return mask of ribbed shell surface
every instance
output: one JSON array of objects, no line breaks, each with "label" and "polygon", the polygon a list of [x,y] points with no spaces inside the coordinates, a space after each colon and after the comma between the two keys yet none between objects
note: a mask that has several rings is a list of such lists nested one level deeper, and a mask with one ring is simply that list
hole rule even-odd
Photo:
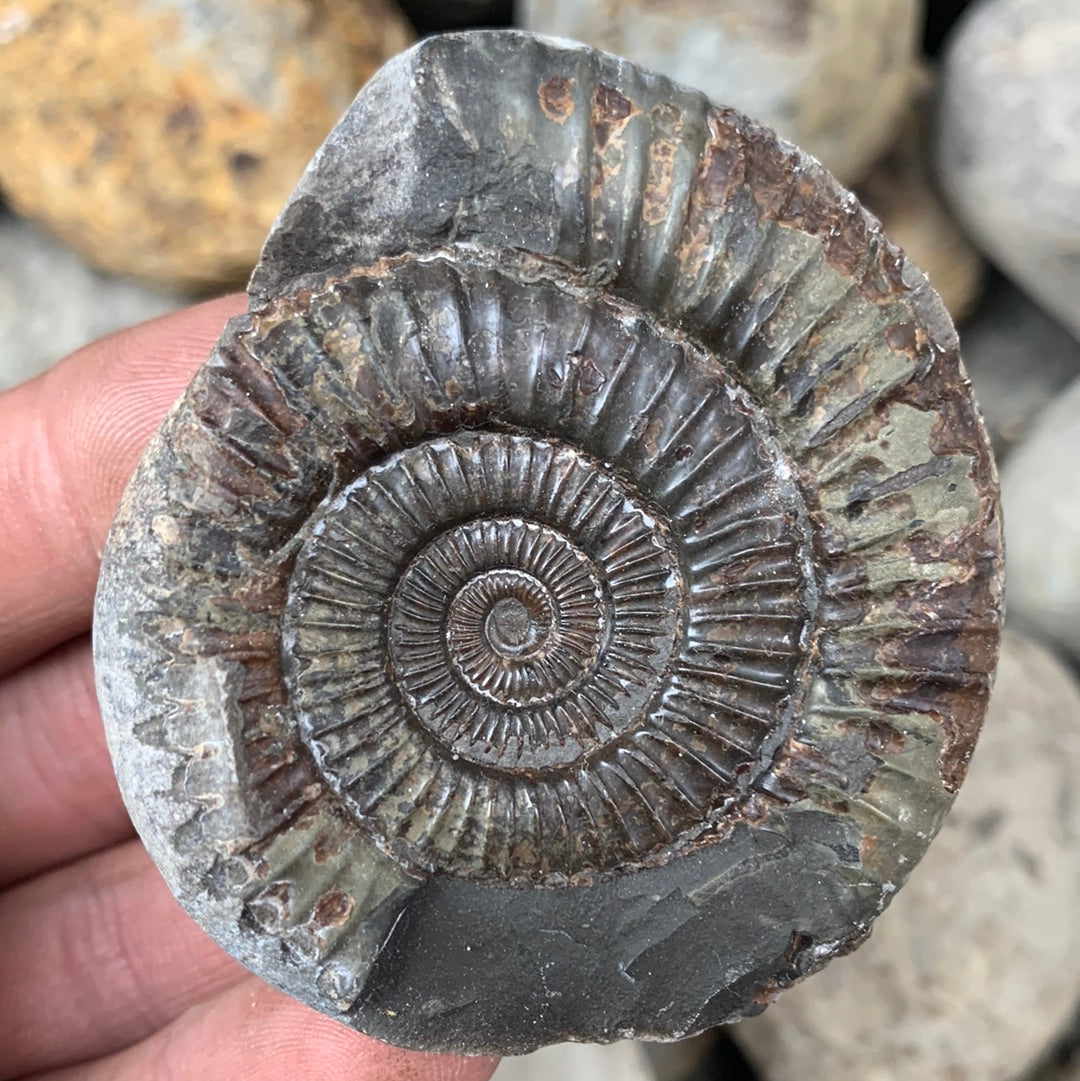
[{"label": "ribbed shell surface", "polygon": [[513,32],[434,38],[394,61],[368,85],[315,158],[272,232],[251,286],[251,313],[233,321],[148,450],[123,500],[104,560],[94,628],[100,697],[121,785],[139,830],[178,898],[226,948],[274,984],[380,1038],[425,1049],[518,1052],[560,1039],[673,1038],[743,1015],[861,939],[932,839],[961,781],[984,713],[1000,633],[1001,549],[994,469],[943,305],[871,218],[814,162],[747,119],[608,55]]}]

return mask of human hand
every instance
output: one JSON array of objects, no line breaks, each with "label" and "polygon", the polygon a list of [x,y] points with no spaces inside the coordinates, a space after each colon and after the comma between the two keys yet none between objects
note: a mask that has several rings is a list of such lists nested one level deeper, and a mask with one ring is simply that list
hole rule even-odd
[{"label": "human hand", "polygon": [[496,1060],[418,1054],[382,1045],[268,988],[229,957],[180,909],[133,832],[112,772],[95,697],[88,633],[98,565],[110,521],[124,486],[148,438],[208,352],[227,317],[243,309],[242,297],[230,297],[181,312],[89,345],[38,379],[0,395],[0,1079],[32,1077],[40,1081],[308,1081],[485,1081]]}]

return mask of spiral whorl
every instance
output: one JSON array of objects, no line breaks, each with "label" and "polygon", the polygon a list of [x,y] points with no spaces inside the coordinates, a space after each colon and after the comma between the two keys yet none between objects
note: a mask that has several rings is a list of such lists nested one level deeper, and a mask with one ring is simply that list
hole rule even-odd
[{"label": "spiral whorl", "polygon": [[[542,283],[496,268],[484,253],[463,251],[394,265],[332,284],[315,300],[270,321],[247,347],[258,354],[262,340],[280,351],[279,326],[320,344],[332,370],[341,328],[368,322],[378,309],[439,313],[414,323],[417,364],[393,367],[372,347],[348,381],[367,386],[373,365],[405,417],[425,409],[469,419],[470,429],[418,438],[397,429],[389,439],[404,446],[366,466],[312,515],[289,582],[283,629],[286,680],[305,735],[323,774],[357,818],[409,865],[481,878],[558,880],[654,862],[688,841],[743,794],[784,729],[811,594],[799,500],[774,482],[779,462],[756,407],[689,341],[591,290],[552,264]],[[545,328],[553,323],[589,340],[589,365],[574,373],[574,350]],[[442,372],[440,327],[470,328],[449,338],[464,351],[450,380]],[[720,443],[696,437],[702,430],[728,432]]]}]

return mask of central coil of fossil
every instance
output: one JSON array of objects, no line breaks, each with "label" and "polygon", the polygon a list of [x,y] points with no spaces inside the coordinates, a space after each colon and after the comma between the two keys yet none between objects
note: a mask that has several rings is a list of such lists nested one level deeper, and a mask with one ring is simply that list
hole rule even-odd
[{"label": "central coil of fossil", "polygon": [[[336,343],[359,308],[356,292],[378,286],[382,311],[399,313],[413,303],[425,310],[422,363],[379,367],[377,382],[411,428],[391,427],[397,449],[356,462],[353,478],[326,497],[303,527],[283,613],[284,674],[303,738],[324,777],[360,823],[406,864],[484,879],[569,877],[661,861],[708,829],[760,779],[786,730],[814,610],[804,507],[758,408],[707,354],[635,312],[563,283],[555,266],[527,287],[480,264],[464,273],[432,260],[345,280],[314,300],[304,317],[323,343]],[[465,367],[437,368],[446,304],[464,291],[501,297],[505,323],[498,349],[472,345]],[[560,322],[589,339],[587,352],[523,335]],[[377,347],[365,345],[355,386],[372,385]],[[438,418],[418,421],[432,399],[441,402]],[[458,328],[444,342],[462,342]]]},{"label": "central coil of fossil", "polygon": [[[540,438],[496,432],[474,432],[433,440],[403,451],[365,473],[329,507],[318,523],[320,545],[306,549],[292,580],[296,609],[312,594],[330,598],[323,605],[338,609],[340,638],[303,634],[315,629],[298,613],[298,656],[309,663],[298,677],[298,689],[307,690],[324,652],[346,649],[368,659],[387,657],[386,685],[399,691],[422,726],[450,754],[498,770],[548,769],[573,763],[634,723],[655,693],[681,632],[683,584],[668,529],[635,503],[617,478],[573,449]],[[548,481],[480,517],[460,522],[458,490],[489,491],[489,477],[500,473]],[[386,623],[357,614],[380,612],[391,597]],[[400,572],[401,553],[416,553]],[[309,656],[306,643],[318,640],[318,649]]]}]

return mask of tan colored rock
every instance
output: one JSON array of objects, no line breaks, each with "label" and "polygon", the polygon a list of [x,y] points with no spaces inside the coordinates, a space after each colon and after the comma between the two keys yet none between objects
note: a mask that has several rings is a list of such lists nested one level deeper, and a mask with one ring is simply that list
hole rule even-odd
[{"label": "tan colored rock", "polygon": [[244,280],[256,260],[265,234],[312,152],[376,66],[409,43],[410,29],[388,0],[11,0],[0,7],[0,185],[15,209],[46,222],[53,231],[100,268],[195,290]]},{"label": "tan colored rock", "polygon": [[952,37],[943,72],[936,156],[942,181],[960,219],[993,262],[1080,338],[1080,106],[1080,4],[1075,0],[983,0],[968,11]]},{"label": "tan colored rock", "polygon": [[903,249],[924,272],[945,303],[955,322],[961,322],[974,310],[982,290],[986,270],[982,257],[961,230],[934,187],[928,155],[930,134],[928,94],[923,94],[906,116],[896,143],[876,164],[856,188],[861,200],[882,222],[888,236]]},{"label": "tan colored rock", "polygon": [[869,943],[784,995],[761,1016],[737,1025],[732,1032],[768,1081],[1013,1081],[1041,1055],[1072,1017],[1080,992],[1080,923],[1074,917],[1080,884],[1080,689],[1071,673],[1043,647],[1007,631],[990,711],[966,781],[943,829],[888,911],[879,918]]},{"label": "tan colored rock", "polygon": [[1080,378],[1074,382],[1033,421],[1028,437],[1011,455],[1001,475],[1007,558],[1007,601],[1009,614],[1080,659]]},{"label": "tan colored rock", "polygon": [[816,156],[845,183],[856,182],[894,139],[898,123],[916,83],[916,56],[922,16],[922,0],[724,0],[669,0],[521,0],[524,26],[538,32],[573,38],[621,55],[699,89],[716,102],[739,108]]}]

